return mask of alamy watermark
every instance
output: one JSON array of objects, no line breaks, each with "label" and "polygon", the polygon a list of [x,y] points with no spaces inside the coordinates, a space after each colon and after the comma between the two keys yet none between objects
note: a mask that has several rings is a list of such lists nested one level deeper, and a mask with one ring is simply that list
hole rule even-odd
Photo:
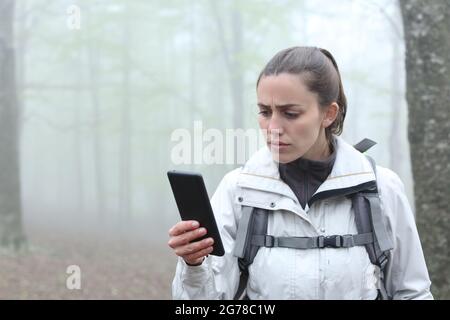
[{"label": "alamy watermark", "polygon": [[77,30],[81,29],[81,10],[79,6],[75,5],[70,5],[66,10],[67,17],[66,22],[67,27],[71,30]]},{"label": "alamy watermark", "polygon": [[[203,164],[209,165],[214,164],[220,164],[241,165],[245,163],[251,155],[258,151],[262,147],[266,145],[267,139],[267,131],[263,129],[228,129],[222,130],[211,128],[204,130],[202,121],[195,121],[192,134],[188,129],[181,128],[174,130],[171,135],[171,141],[176,143],[171,150],[171,160],[174,165],[187,164],[194,164],[198,165]],[[278,159],[278,153],[272,152],[275,161]],[[275,130],[271,130],[271,135],[277,134]]]},{"label": "alamy watermark", "polygon": [[70,290],[80,290],[81,288],[81,268],[77,265],[71,265],[67,267],[66,272],[69,275],[66,280],[66,288]]}]

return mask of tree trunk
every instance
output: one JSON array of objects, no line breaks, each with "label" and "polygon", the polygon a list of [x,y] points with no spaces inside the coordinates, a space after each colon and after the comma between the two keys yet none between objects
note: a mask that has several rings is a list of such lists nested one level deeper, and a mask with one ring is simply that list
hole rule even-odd
[{"label": "tree trunk", "polygon": [[13,42],[13,32],[14,0],[0,0],[0,131],[0,240],[0,246],[5,248],[20,249],[25,242],[25,238],[22,227],[21,214],[21,198],[19,152],[20,146],[19,140],[18,119],[18,105],[16,89],[15,60]]},{"label": "tree trunk", "polygon": [[403,116],[402,111],[401,82],[400,78],[401,74],[401,59],[400,52],[401,40],[396,32],[391,33],[393,54],[391,61],[392,65],[391,74],[391,88],[392,92],[391,97],[391,106],[392,110],[391,119],[391,125],[389,139],[389,166],[393,171],[397,173],[402,177],[404,176],[403,171],[405,164],[406,158],[404,154],[405,149],[402,143],[401,135],[402,123],[400,120]]},{"label": "tree trunk", "polygon": [[[237,1],[233,1],[230,5],[230,9],[226,11],[230,14],[232,36],[231,41],[231,50],[229,47],[227,41],[224,23],[216,1],[212,0],[210,2],[213,15],[215,16],[217,27],[218,36],[221,48],[222,55],[229,75],[229,79],[232,101],[232,127],[236,129],[244,128],[244,74],[240,60],[242,59],[243,47],[243,37],[242,16],[239,10]],[[238,153],[238,144],[234,143],[233,151],[235,164],[231,168],[235,168],[239,158]]]},{"label": "tree trunk", "polygon": [[[198,89],[196,73],[197,75],[196,52],[196,46],[195,39],[196,35],[195,16],[195,1],[192,1],[189,6],[190,14],[190,18],[189,25],[190,37],[189,39],[190,43],[189,66],[190,89],[189,94],[189,120],[190,122],[188,126],[191,132],[194,132],[194,123],[196,119],[197,115],[197,87]],[[190,170],[195,171],[195,161],[190,162]],[[196,152],[195,148],[193,152]]]},{"label": "tree trunk", "polygon": [[[84,206],[83,159],[82,119],[81,108],[83,101],[84,92],[80,89],[84,83],[83,76],[83,72],[82,68],[78,68],[74,75],[76,85],[79,89],[73,91],[73,128],[74,172],[73,189],[75,205],[74,210],[77,218],[84,217]],[[76,60],[78,65],[82,66],[84,61],[82,52],[79,49]],[[77,43],[81,43],[81,38],[78,32],[76,37]]]},{"label": "tree trunk", "polygon": [[130,59],[130,42],[131,33],[130,26],[129,5],[125,3],[124,14],[124,24],[122,50],[123,75],[122,78],[122,130],[120,150],[120,184],[119,213],[121,216],[122,221],[130,219],[131,209],[130,189],[131,157],[131,116],[130,93],[130,70],[131,66]]},{"label": "tree trunk", "polygon": [[244,82],[243,69],[241,63],[243,48],[243,42],[242,17],[237,6],[239,4],[235,1],[231,10],[232,36],[232,45],[231,58],[232,64],[230,72],[231,76],[230,78],[232,91],[233,111],[233,127],[237,129],[244,127],[244,107],[243,96]]},{"label": "tree trunk", "polygon": [[15,52],[16,60],[16,86],[18,109],[18,121],[19,141],[20,139],[20,134],[22,130],[23,121],[22,120],[25,108],[24,103],[24,93],[26,74],[26,52],[28,43],[29,31],[26,27],[27,17],[25,13],[27,10],[27,2],[22,1],[16,3],[16,10],[18,18],[17,21],[17,26],[15,36],[17,43],[16,54]]},{"label": "tree trunk", "polygon": [[409,109],[409,138],[411,150],[412,166],[415,184],[414,188],[416,200],[417,222],[430,274],[433,284],[433,292],[436,298],[450,298],[450,256],[449,252],[450,242],[449,230],[450,226],[450,199],[449,195],[450,185],[450,69],[450,2],[446,0],[425,1],[421,0],[400,0],[406,44],[407,98]]},{"label": "tree trunk", "polygon": [[105,195],[105,191],[103,175],[103,149],[102,151],[103,141],[101,131],[101,114],[100,105],[99,82],[99,62],[97,45],[95,44],[94,37],[90,36],[87,45],[87,52],[89,71],[89,88],[93,111],[93,125],[94,135],[93,139],[94,147],[95,181],[97,200],[97,214],[102,220],[106,212]]}]

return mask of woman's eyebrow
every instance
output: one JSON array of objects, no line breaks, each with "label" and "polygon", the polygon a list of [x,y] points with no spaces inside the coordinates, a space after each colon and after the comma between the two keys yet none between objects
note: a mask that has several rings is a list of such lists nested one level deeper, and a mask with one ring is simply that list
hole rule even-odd
[{"label": "woman's eyebrow", "polygon": [[[299,107],[302,105],[294,103],[288,103],[290,104],[276,105],[275,106],[276,108],[285,109],[283,108],[295,107]],[[271,107],[262,103],[257,103],[258,106],[264,108],[268,108],[270,109]]]}]

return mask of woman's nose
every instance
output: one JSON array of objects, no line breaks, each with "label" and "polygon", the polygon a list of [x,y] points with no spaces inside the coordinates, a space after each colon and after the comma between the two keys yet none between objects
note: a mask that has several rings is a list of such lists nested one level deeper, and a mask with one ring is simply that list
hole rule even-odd
[{"label": "woman's nose", "polygon": [[273,134],[278,134],[278,135],[282,133],[282,126],[280,118],[275,114],[273,114],[269,121],[268,131]]}]

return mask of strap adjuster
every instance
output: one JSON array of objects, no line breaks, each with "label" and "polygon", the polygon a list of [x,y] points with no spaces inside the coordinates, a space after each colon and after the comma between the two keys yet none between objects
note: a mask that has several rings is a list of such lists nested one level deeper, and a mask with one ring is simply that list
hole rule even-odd
[{"label": "strap adjuster", "polygon": [[274,247],[275,241],[275,237],[270,235],[265,235],[264,240],[264,246],[267,247],[271,248]]},{"label": "strap adjuster", "polygon": [[317,237],[317,244],[318,248],[338,248],[342,247],[343,243],[342,236],[338,235],[335,235],[331,236],[321,236]]},{"label": "strap adjuster", "polygon": [[383,253],[379,258],[378,256],[378,260],[377,263],[381,270],[385,270],[384,269],[388,261],[388,259],[387,255]]}]

